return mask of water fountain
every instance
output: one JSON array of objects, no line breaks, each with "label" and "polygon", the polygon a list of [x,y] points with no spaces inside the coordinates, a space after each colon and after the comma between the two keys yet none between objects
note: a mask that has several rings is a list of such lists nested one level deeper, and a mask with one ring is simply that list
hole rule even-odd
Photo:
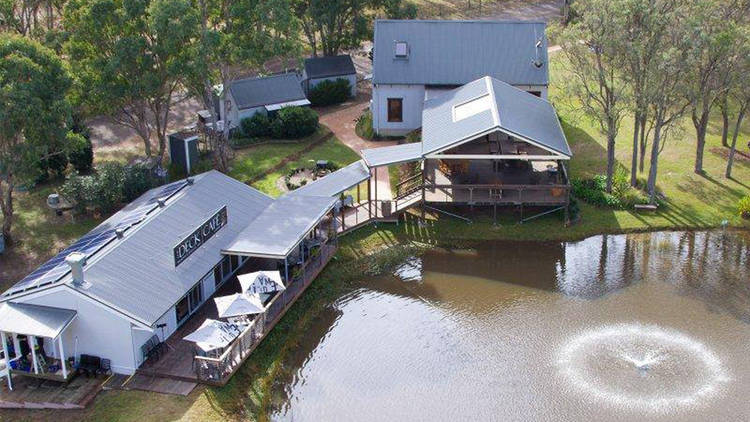
[{"label": "water fountain", "polygon": [[591,395],[602,402],[638,411],[667,412],[705,405],[722,392],[730,379],[717,355],[699,341],[680,332],[651,325],[643,325],[634,323],[598,327],[584,332],[574,337],[561,347],[557,362],[561,374],[568,379],[579,392]]}]

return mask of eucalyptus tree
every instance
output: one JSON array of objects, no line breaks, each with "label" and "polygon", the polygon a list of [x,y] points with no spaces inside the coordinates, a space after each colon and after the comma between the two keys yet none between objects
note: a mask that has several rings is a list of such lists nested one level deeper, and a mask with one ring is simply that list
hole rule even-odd
[{"label": "eucalyptus tree", "polygon": [[631,165],[631,185],[636,187],[638,171],[644,172],[645,157],[648,144],[648,120],[650,86],[655,82],[654,73],[658,71],[658,63],[669,34],[675,24],[675,14],[682,7],[684,0],[619,0],[614,2],[626,18],[618,28],[621,32],[621,55],[633,99],[632,103],[634,115],[633,146]]},{"label": "eucalyptus tree", "polygon": [[65,66],[55,53],[36,42],[16,35],[0,34],[0,207],[3,216],[2,233],[6,241],[11,241],[11,230],[14,219],[13,191],[19,184],[32,182],[39,174],[39,161],[63,154],[82,148],[83,139],[69,132],[70,105],[66,97],[72,82]]},{"label": "eucalyptus tree", "polygon": [[325,57],[335,55],[344,50],[359,47],[362,42],[372,36],[372,27],[371,23],[376,13],[383,12],[387,17],[399,19],[415,18],[417,9],[412,3],[400,0],[293,0],[294,13],[301,23],[302,31],[315,57],[321,52]]},{"label": "eucalyptus tree", "polygon": [[686,68],[690,71],[686,74],[685,94],[690,103],[690,116],[696,132],[696,149],[694,173],[703,174],[703,160],[707,131],[713,107],[719,102],[728,90],[730,79],[734,70],[733,59],[736,55],[740,27],[739,20],[742,14],[748,12],[742,8],[739,0],[718,1],[714,0],[693,0],[685,4],[682,22],[687,40],[684,44],[688,49]]},{"label": "eucalyptus tree", "polygon": [[231,125],[239,122],[229,122],[226,116],[221,116],[223,125],[217,125],[219,118],[215,111],[215,97],[225,102],[225,111],[230,108],[229,98],[223,95],[235,80],[248,75],[264,73],[270,59],[289,57],[300,57],[301,51],[298,35],[297,22],[292,12],[290,0],[198,0],[199,26],[198,42],[193,56],[194,66],[189,74],[188,88],[202,103],[211,116],[210,126],[214,128],[206,134],[213,153],[214,165],[219,171],[227,171],[231,151],[228,144]]},{"label": "eucalyptus tree", "polygon": [[64,0],[0,0],[0,30],[15,32],[23,36],[39,35],[54,28],[61,11]]},{"label": "eucalyptus tree", "polygon": [[165,152],[170,112],[184,78],[194,61],[192,45],[198,34],[198,15],[189,0],[71,0],[64,12],[64,25],[71,35],[65,47],[77,82],[76,100],[91,112],[110,115],[117,124],[133,129],[144,143],[145,155],[152,156],[151,138],[155,135],[158,141],[157,158],[161,160]]},{"label": "eucalyptus tree", "polygon": [[601,131],[607,138],[607,167],[606,190],[611,193],[616,162],[615,155],[616,140],[622,119],[626,113],[628,104],[626,83],[621,70],[621,28],[623,19],[622,10],[617,3],[610,0],[579,0],[573,6],[575,12],[579,9],[586,12],[580,14],[578,19],[563,27],[557,27],[554,36],[560,42],[569,73],[572,77],[568,81],[567,91],[574,94],[584,112],[598,124]]},{"label": "eucalyptus tree", "polygon": [[746,21],[741,30],[741,41],[736,55],[738,58],[735,69],[735,78],[732,79],[732,84],[729,91],[729,100],[733,102],[737,108],[735,122],[725,174],[725,178],[731,178],[732,169],[737,148],[737,143],[743,120],[750,108],[750,86],[745,79],[746,75],[750,74],[750,26]]}]

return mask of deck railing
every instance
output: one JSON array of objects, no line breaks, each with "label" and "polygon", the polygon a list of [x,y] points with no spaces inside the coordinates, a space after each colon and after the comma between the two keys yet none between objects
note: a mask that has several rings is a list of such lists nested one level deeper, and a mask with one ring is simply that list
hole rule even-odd
[{"label": "deck railing", "polygon": [[226,349],[218,358],[199,356],[194,356],[194,367],[199,381],[210,384],[223,385],[272,329],[292,304],[312,282],[336,251],[336,240],[321,246],[319,253],[304,263],[299,276],[291,279],[285,289],[276,295],[267,306],[265,312],[256,316],[251,323]]},{"label": "deck railing", "polygon": [[[445,196],[445,202],[489,203],[536,204],[562,204],[567,203],[571,186],[566,184],[528,185],[502,184],[425,184],[425,189],[432,192],[432,198],[428,198],[428,202],[443,202],[439,200],[435,201],[435,193],[442,192]],[[464,201],[456,201],[456,195],[459,191],[467,195]]]}]

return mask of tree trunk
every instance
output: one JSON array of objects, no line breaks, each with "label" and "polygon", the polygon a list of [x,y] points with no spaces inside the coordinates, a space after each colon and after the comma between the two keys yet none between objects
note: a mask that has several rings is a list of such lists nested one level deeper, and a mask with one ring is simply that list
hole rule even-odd
[{"label": "tree trunk", "polygon": [[731,178],[731,175],[734,158],[736,151],[737,142],[739,133],[741,127],[742,121],[747,110],[747,106],[744,106],[739,112],[734,131],[733,136],[732,143],[730,148],[725,176],[727,179]]},{"label": "tree trunk", "polygon": [[630,183],[633,188],[637,186],[638,157],[638,143],[639,127],[640,119],[639,114],[640,113],[636,112],[634,118],[633,148],[632,152],[631,173]]},{"label": "tree trunk", "polygon": [[14,217],[13,200],[12,195],[14,187],[12,174],[6,174],[7,189],[3,190],[1,181],[0,184],[0,209],[2,212],[3,218],[3,222],[1,231],[5,242],[9,246],[12,242],[11,229]]},{"label": "tree trunk", "polygon": [[612,124],[610,124],[607,135],[608,140],[607,143],[607,165],[606,186],[606,190],[608,193],[612,193],[613,180],[615,164],[616,164],[615,157],[615,130]]},{"label": "tree trunk", "polygon": [[722,146],[727,147],[728,145],[729,118],[728,104],[728,100],[726,96],[725,96],[720,106],[722,117],[723,124],[722,129]]},{"label": "tree trunk", "polygon": [[696,155],[694,168],[694,172],[699,175],[704,173],[703,168],[703,161],[705,146],[705,141],[710,109],[705,109],[699,118],[693,117],[693,120],[696,131],[697,138],[696,147]]},{"label": "tree trunk", "polygon": [[655,186],[657,177],[658,163],[658,158],[660,146],[661,124],[660,122],[656,122],[654,128],[654,134],[651,148],[650,165],[648,184],[649,202],[652,204],[656,204],[656,191]]},{"label": "tree trunk", "polygon": [[645,159],[647,147],[646,131],[646,127],[647,117],[646,113],[644,112],[641,117],[641,124],[639,138],[640,147],[639,164],[639,172],[643,173],[645,166]]}]

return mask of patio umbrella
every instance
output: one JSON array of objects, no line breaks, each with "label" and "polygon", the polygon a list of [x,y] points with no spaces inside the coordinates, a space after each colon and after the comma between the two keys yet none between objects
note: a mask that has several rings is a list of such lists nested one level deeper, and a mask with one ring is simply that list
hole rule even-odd
[{"label": "patio umbrella", "polygon": [[205,351],[226,347],[241,333],[239,328],[235,324],[211,319],[206,319],[198,329],[183,339],[189,341],[196,343],[199,347]]},{"label": "patio umbrella", "polygon": [[285,287],[281,279],[281,275],[279,271],[259,271],[251,273],[245,274],[237,276],[243,292],[259,294],[260,293],[271,293],[284,290]]},{"label": "patio umbrella", "polygon": [[219,318],[225,318],[253,314],[263,313],[266,310],[258,294],[237,293],[232,295],[213,298],[217,307]]}]

